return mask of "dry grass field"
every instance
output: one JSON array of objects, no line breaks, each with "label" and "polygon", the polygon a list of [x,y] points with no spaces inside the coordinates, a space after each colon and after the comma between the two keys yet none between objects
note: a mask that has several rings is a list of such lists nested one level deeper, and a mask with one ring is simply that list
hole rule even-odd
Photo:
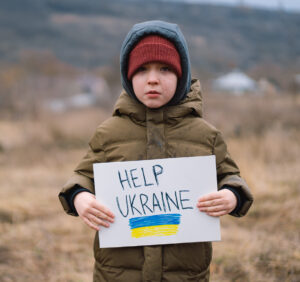
[{"label": "dry grass field", "polygon": [[[0,119],[0,282],[20,281],[24,282],[41,281],[91,281],[93,264],[92,245],[94,233],[77,218],[66,215],[63,211],[57,196],[61,187],[85,152],[87,147],[87,142],[96,127],[107,115],[98,109],[90,109],[56,115],[40,114],[34,119],[25,118],[21,120]],[[300,161],[300,100],[294,97],[224,97],[206,94],[204,111],[207,119],[223,131],[231,154],[239,165],[243,176],[253,191],[255,201],[248,215],[242,219],[226,216],[221,219],[222,242],[214,243],[214,255],[211,267],[211,281],[288,281],[292,282],[300,281]]]}]

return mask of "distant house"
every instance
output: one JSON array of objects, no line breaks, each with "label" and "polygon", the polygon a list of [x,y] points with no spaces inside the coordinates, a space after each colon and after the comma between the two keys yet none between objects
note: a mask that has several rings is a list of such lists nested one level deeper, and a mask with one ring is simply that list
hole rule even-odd
[{"label": "distant house", "polygon": [[68,110],[75,109],[90,107],[96,104],[97,100],[97,97],[92,93],[85,92],[87,93],[81,93],[74,95],[70,97],[58,99],[54,99],[49,102],[48,103],[48,108],[53,112],[63,112]]},{"label": "distant house", "polygon": [[106,82],[103,78],[99,77],[91,76],[83,76],[78,78],[73,81],[74,87],[78,89],[76,94],[71,95],[67,97],[57,98],[46,102],[46,107],[53,112],[64,112],[68,110],[76,109],[85,108],[101,104],[107,104],[110,97],[109,92],[109,88]]},{"label": "distant house", "polygon": [[234,71],[220,77],[213,81],[212,86],[213,90],[217,92],[224,92],[236,95],[242,95],[246,93],[256,93],[258,88],[257,89],[257,85],[256,81],[247,76],[246,74],[238,70],[234,70]]}]

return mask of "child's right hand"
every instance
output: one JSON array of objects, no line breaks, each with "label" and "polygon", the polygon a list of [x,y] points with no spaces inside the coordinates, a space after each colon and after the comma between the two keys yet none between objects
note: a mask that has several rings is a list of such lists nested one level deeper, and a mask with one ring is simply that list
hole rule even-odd
[{"label": "child's right hand", "polygon": [[97,201],[94,195],[88,192],[79,192],[75,197],[74,201],[74,205],[78,214],[87,225],[91,228],[97,231],[100,231],[100,226],[109,227],[109,223],[107,222],[114,223],[114,214],[107,208],[101,204]]}]

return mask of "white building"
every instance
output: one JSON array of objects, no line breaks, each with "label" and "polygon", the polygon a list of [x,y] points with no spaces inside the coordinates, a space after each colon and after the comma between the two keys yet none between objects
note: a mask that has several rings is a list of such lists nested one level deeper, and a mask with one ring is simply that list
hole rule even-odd
[{"label": "white building", "polygon": [[219,92],[224,92],[236,95],[242,95],[246,93],[256,93],[258,88],[257,85],[256,81],[247,76],[246,74],[238,70],[234,70],[234,71],[220,77],[213,81],[212,87],[214,91]]},{"label": "white building", "polygon": [[88,76],[84,76],[77,78],[72,82],[74,85],[73,89],[77,89],[77,93],[66,97],[56,98],[46,102],[46,107],[53,112],[64,112],[68,110],[85,108],[95,106],[100,104],[105,105],[111,103],[111,97],[109,87],[106,82],[102,77],[97,77],[90,75]]}]

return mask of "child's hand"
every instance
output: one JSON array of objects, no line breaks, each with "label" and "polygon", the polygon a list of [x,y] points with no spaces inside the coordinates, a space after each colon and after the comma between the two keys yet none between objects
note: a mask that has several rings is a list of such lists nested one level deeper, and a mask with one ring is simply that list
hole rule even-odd
[{"label": "child's hand", "polygon": [[99,232],[99,226],[109,227],[109,223],[107,222],[114,223],[114,216],[112,212],[107,208],[101,204],[97,201],[94,195],[88,192],[79,192],[75,197],[74,201],[74,205],[78,214],[89,227]]},{"label": "child's hand", "polygon": [[222,189],[222,190],[208,194],[203,196],[198,199],[197,208],[198,208],[200,212],[206,212],[207,215],[213,216],[215,217],[225,215],[233,211],[237,204],[237,200],[236,197],[233,192],[228,189]]}]

